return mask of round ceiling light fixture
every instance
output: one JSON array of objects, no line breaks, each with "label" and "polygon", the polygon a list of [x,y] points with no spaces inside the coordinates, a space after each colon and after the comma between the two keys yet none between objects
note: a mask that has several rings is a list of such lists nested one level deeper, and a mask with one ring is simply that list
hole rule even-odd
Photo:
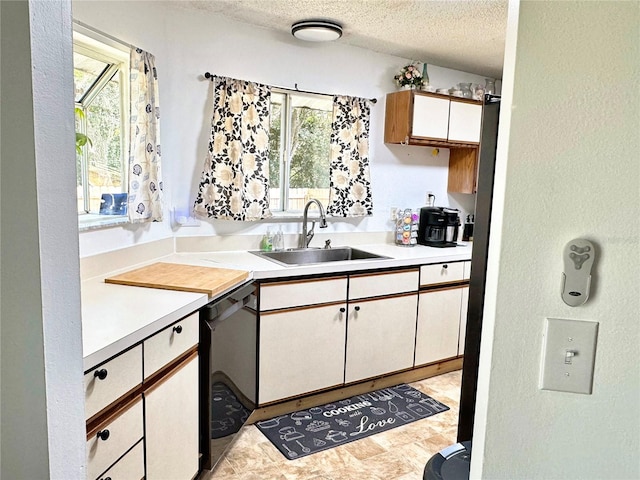
[{"label": "round ceiling light fixture", "polygon": [[309,20],[307,21],[301,21],[292,25],[291,32],[294,37],[305,41],[318,42],[332,41],[342,37],[342,27],[334,22],[319,20]]}]

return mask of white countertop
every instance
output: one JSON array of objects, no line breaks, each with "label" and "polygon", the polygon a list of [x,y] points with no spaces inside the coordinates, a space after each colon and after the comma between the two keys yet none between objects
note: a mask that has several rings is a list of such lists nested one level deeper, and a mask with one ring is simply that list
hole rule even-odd
[{"label": "white countertop", "polygon": [[[85,371],[108,359],[183,317],[197,310],[211,301],[205,294],[110,284],[104,283],[104,279],[117,271],[103,277],[97,277],[82,282],[83,355]],[[249,280],[350,272],[363,270],[412,266],[435,263],[471,260],[472,243],[463,242],[456,248],[437,248],[421,246],[407,247],[385,244],[356,245],[356,248],[391,258],[381,259],[342,261],[302,266],[283,266],[246,251],[234,251],[178,253],[153,260],[158,261],[246,270],[250,272]]]},{"label": "white countertop", "polygon": [[370,244],[353,246],[358,249],[390,258],[330,262],[300,266],[283,266],[264,258],[246,251],[232,251],[189,253],[178,253],[162,258],[162,262],[188,263],[188,264],[246,270],[251,271],[251,278],[255,280],[277,278],[312,275],[320,275],[365,270],[411,266],[435,263],[471,260],[472,243],[463,242],[454,248],[437,248],[418,245],[413,247],[402,247],[390,244]]}]

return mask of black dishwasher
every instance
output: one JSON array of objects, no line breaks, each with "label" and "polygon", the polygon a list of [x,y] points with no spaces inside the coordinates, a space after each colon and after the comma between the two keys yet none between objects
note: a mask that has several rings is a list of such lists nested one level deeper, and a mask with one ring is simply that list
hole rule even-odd
[{"label": "black dishwasher", "polygon": [[251,283],[241,286],[219,298],[202,308],[200,312],[200,335],[199,350],[200,372],[200,437],[201,469],[208,470],[213,468],[233,441],[255,408],[257,396],[256,371],[257,339],[257,317],[255,285]]}]

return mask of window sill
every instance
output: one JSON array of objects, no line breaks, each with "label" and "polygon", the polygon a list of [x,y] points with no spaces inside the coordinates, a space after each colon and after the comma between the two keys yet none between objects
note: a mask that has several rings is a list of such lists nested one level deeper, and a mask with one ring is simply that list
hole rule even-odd
[{"label": "window sill", "polygon": [[78,226],[79,232],[108,228],[129,223],[128,215],[110,215],[88,214],[83,214],[78,216]]}]

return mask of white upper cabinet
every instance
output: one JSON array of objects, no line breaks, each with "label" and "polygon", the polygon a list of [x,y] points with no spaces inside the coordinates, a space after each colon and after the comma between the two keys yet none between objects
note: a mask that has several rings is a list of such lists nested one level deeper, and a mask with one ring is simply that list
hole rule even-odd
[{"label": "white upper cabinet", "polygon": [[449,100],[447,99],[421,95],[415,95],[413,109],[412,136],[439,139],[445,141],[447,140],[447,134],[449,118]]},{"label": "white upper cabinet", "polygon": [[454,97],[416,91],[401,91],[388,94],[386,99],[384,143],[391,143],[428,146],[432,145],[453,148],[476,148],[480,142],[482,117],[482,102],[470,99]]},{"label": "white upper cabinet", "polygon": [[448,140],[451,142],[457,142],[480,143],[482,112],[482,105],[473,103],[462,102],[451,100],[450,105],[448,129]]}]

